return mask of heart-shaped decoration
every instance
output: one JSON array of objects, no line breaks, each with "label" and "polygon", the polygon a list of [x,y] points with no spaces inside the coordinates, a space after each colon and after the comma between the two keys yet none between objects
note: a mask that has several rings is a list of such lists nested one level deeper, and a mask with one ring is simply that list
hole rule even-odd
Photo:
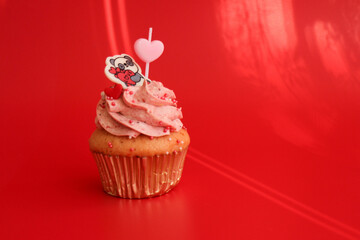
[{"label": "heart-shaped decoration", "polygon": [[111,97],[114,99],[118,99],[121,95],[122,91],[123,93],[123,88],[120,84],[116,84],[113,86],[109,87],[105,89],[104,88],[104,93],[105,91],[106,96]]},{"label": "heart-shaped decoration", "polygon": [[140,38],[135,42],[134,47],[136,53],[141,60],[147,63],[149,63],[155,60],[161,56],[164,50],[164,45],[161,41],[157,40],[151,41],[151,43],[148,39]]}]

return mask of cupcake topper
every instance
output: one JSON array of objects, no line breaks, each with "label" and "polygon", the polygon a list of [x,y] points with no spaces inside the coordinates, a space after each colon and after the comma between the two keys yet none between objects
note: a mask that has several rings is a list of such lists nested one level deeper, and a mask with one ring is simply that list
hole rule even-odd
[{"label": "cupcake topper", "polygon": [[125,89],[130,86],[139,86],[143,85],[144,77],[141,72],[141,68],[138,65],[129,55],[125,54],[117,55],[107,58],[106,61],[105,74],[111,81],[121,85]]},{"label": "cupcake topper", "polygon": [[151,41],[152,35],[152,28],[149,28],[149,34],[148,39],[141,38],[136,41],[134,45],[134,48],[137,55],[140,59],[146,63],[145,74],[145,78],[148,79],[150,62],[152,62],[158,58],[160,57],[164,50],[164,44],[160,41],[159,40]]}]

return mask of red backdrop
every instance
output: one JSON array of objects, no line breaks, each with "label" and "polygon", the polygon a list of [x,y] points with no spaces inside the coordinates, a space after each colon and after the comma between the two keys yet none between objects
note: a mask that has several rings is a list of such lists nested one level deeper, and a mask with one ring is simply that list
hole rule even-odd
[{"label": "red backdrop", "polygon": [[[98,1],[20,1],[0,0],[0,124],[3,128],[0,139],[1,168],[0,173],[0,239],[113,239],[118,238],[199,239],[360,239],[360,162],[360,70],[360,2],[348,0],[269,0],[153,1],[102,0]],[[137,38],[146,37],[149,26],[154,28],[153,39],[161,40],[165,45],[164,54],[150,66],[150,78],[161,81],[169,88],[174,89],[184,113],[184,122],[191,136],[191,145],[180,185],[167,195],[158,198],[142,200],[127,200],[115,198],[103,193],[95,164],[88,149],[88,139],[94,128],[95,107],[101,91],[112,83],[103,75],[105,57],[123,52],[133,55],[132,45]]]}]

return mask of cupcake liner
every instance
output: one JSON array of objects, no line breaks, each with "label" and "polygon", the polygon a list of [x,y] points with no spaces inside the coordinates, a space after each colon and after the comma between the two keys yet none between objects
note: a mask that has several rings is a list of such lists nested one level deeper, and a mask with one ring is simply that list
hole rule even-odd
[{"label": "cupcake liner", "polygon": [[187,148],[182,151],[169,154],[157,155],[150,157],[143,157],[135,156],[131,157],[123,156],[114,156],[96,152],[92,152],[99,170],[100,176],[104,191],[110,195],[125,198],[146,198],[159,196],[168,192],[176,186],[179,182],[182,174]]}]

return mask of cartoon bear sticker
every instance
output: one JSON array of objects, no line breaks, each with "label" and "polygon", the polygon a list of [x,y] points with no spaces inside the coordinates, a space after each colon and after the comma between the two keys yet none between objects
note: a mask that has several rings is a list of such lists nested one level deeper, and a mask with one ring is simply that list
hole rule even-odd
[{"label": "cartoon bear sticker", "polygon": [[141,69],[138,65],[130,56],[125,54],[117,55],[112,57],[108,57],[106,60],[105,74],[111,81],[121,85],[125,88],[132,86],[141,86],[145,78],[141,73]]}]

